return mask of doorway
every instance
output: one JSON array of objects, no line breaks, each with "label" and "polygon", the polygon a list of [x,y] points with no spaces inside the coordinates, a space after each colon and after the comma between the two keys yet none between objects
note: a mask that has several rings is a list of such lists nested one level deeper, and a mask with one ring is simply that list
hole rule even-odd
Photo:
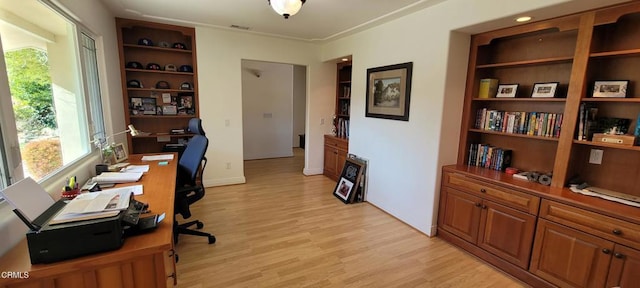
[{"label": "doorway", "polygon": [[242,60],[242,78],[243,138],[243,150],[244,160],[251,160],[290,157],[294,157],[294,149],[304,149],[306,109],[306,66],[251,60]]}]

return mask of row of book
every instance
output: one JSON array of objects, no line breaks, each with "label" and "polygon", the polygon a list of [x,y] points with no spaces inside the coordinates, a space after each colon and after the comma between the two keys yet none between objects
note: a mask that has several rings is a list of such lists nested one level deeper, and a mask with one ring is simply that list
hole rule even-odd
[{"label": "row of book", "polygon": [[349,138],[349,120],[347,119],[341,118],[337,118],[336,123],[336,136],[338,137],[345,138]]},{"label": "row of book", "polygon": [[476,166],[483,167],[495,170],[503,171],[511,165],[512,154],[512,150],[495,147],[487,144],[471,144],[470,147],[469,154],[468,165],[472,166]]},{"label": "row of book", "polygon": [[479,129],[506,133],[525,134],[523,135],[550,137],[559,137],[563,117],[563,113],[531,112],[515,112],[492,110],[484,108],[477,111],[474,128]]}]

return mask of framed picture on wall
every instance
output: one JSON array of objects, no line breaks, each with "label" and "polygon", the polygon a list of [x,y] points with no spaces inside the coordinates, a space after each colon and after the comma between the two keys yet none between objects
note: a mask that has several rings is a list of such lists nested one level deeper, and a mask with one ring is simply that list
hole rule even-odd
[{"label": "framed picture on wall", "polygon": [[366,106],[366,117],[380,118],[407,121],[409,120],[409,115],[412,69],[412,62],[405,63],[367,69]]}]

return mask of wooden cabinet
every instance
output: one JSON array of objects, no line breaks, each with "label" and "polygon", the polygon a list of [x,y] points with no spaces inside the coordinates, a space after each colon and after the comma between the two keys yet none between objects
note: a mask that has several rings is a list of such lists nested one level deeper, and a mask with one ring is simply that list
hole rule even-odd
[{"label": "wooden cabinet", "polygon": [[[640,271],[639,260],[640,251],[629,247],[640,247],[640,225],[623,221],[615,218],[584,210],[568,205],[547,200],[543,200],[540,211],[540,218],[537,230],[531,266],[531,272],[557,285],[568,287],[595,287],[612,286],[631,287],[640,283],[640,274],[630,271]],[[626,283],[632,286],[626,286],[620,283]]]},{"label": "wooden cabinet", "polygon": [[325,135],[324,140],[324,165],[323,174],[328,177],[336,181],[337,181],[341,173],[347,157],[348,151],[348,143],[346,139],[341,138],[328,135]]},{"label": "wooden cabinet", "polygon": [[[638,89],[640,60],[640,1],[633,2],[488,32],[472,36],[458,152],[457,164],[443,167],[438,232],[442,237],[533,286],[590,287],[638,287],[639,277],[631,271],[639,271],[638,256],[640,249],[640,209],[572,192],[566,187],[572,179],[587,183],[599,191],[625,194],[629,197],[640,197],[640,147],[593,141],[589,127],[600,129],[597,119],[588,124],[586,111],[605,122],[616,122],[615,118],[628,119],[629,126],[627,134],[633,134],[640,114],[640,94]],[[499,170],[492,170],[495,159],[486,155],[498,155],[505,150],[510,150],[510,166],[525,171],[553,173],[549,187],[536,182],[516,180],[510,175]],[[518,84],[515,97],[480,96],[481,81],[485,79],[498,79],[499,84]],[[626,97],[594,97],[595,81],[629,80],[625,88],[613,85],[610,89],[626,90]],[[536,83],[558,83],[554,97],[531,97]],[[602,151],[602,164],[589,163],[593,148]],[[531,255],[529,263],[526,258],[517,255]]]},{"label": "wooden cabinet", "polygon": [[[440,224],[443,229],[507,261],[524,269],[528,267],[536,220],[536,215],[528,214],[529,209],[537,211],[539,199],[528,200],[524,202],[520,199],[529,198],[525,194],[489,184],[454,173],[445,172],[443,178],[443,186],[441,192],[441,217]],[[467,189],[470,193],[459,191],[460,188]],[[495,201],[500,201],[506,205],[499,204]],[[500,197],[491,196],[492,193]]]},{"label": "wooden cabinet", "polygon": [[531,266],[531,272],[561,287],[604,287],[614,244],[611,242],[579,231],[541,219],[538,224]]},{"label": "wooden cabinet", "polygon": [[195,30],[192,28],[126,19],[116,18],[116,24],[119,48],[124,110],[126,125],[133,124],[136,129],[150,134],[134,136],[128,135],[129,154],[137,153],[160,152],[167,143],[175,144],[182,143],[191,136],[185,133],[172,133],[172,130],[186,129],[190,118],[199,117],[199,100],[198,96]]}]

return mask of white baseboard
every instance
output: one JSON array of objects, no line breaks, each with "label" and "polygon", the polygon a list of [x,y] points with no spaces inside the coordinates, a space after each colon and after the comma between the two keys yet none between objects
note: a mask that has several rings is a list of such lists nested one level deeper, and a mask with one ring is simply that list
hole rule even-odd
[{"label": "white baseboard", "polygon": [[313,175],[318,175],[323,174],[323,169],[321,168],[316,168],[306,169],[307,168],[303,169],[303,174],[308,176]]},{"label": "white baseboard", "polygon": [[229,185],[242,184],[246,183],[246,179],[243,175],[242,177],[236,177],[220,179],[208,180],[203,180],[203,185],[206,187],[224,186]]}]

